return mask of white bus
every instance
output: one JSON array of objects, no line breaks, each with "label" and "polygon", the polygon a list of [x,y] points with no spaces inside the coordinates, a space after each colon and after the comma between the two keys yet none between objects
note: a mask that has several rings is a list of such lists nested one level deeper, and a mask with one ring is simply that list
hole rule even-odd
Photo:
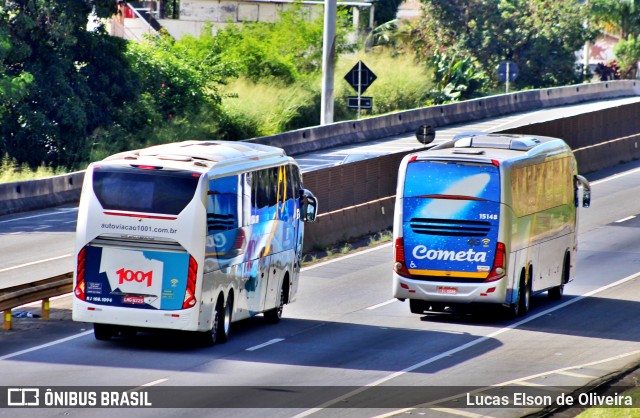
[{"label": "white bus", "polygon": [[583,188],[583,207],[589,207],[590,189],[587,180],[578,175],[576,162],[570,147],[559,138],[482,133],[478,134],[464,134],[428,150],[406,156],[401,163],[399,170],[393,230],[395,263],[393,270],[393,293],[395,298],[409,301],[411,312],[417,314],[465,310],[470,306],[483,308],[502,305],[511,317],[527,314],[532,294],[547,291],[550,298],[561,299],[565,284],[572,280],[576,261],[579,188]]},{"label": "white bus", "polygon": [[77,265],[74,278],[73,320],[94,323],[95,338],[108,341],[112,336],[134,334],[138,328],[174,329],[200,332],[207,342],[224,342],[229,337],[230,323],[262,313],[269,322],[279,322],[284,305],[293,301],[296,294],[302,254],[303,222],[315,220],[318,203],[313,194],[303,188],[299,165],[280,148],[240,142],[209,141],[186,141],[117,154],[89,165],[85,175],[79,208],[76,239]]}]

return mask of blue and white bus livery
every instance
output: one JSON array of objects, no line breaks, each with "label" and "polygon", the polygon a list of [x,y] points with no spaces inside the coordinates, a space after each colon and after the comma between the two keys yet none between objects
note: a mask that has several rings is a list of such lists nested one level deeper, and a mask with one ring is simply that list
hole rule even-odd
[{"label": "blue and white bus livery", "polygon": [[262,313],[272,323],[280,319],[284,305],[295,300],[302,255],[303,222],[314,220],[318,204],[312,193],[303,188],[299,165],[279,148],[240,142],[208,141],[185,141],[118,154],[90,165],[86,172],[79,208],[76,238],[77,263],[74,278],[73,320],[94,323],[95,338],[105,340],[119,334],[130,334],[141,328],[199,331],[209,342],[224,342],[229,337],[230,323]]},{"label": "blue and white bus livery", "polygon": [[577,166],[572,151],[564,141],[551,137],[473,133],[460,135],[452,140],[422,152],[406,156],[400,164],[393,229],[395,260],[393,275],[393,296],[401,300],[409,299],[412,313],[448,311],[473,304],[478,306],[503,305],[513,317],[528,312],[531,294],[547,291],[552,300],[561,298],[565,284],[573,279],[577,246],[578,188],[583,187],[583,206],[589,207],[590,191],[588,181],[577,174]]}]

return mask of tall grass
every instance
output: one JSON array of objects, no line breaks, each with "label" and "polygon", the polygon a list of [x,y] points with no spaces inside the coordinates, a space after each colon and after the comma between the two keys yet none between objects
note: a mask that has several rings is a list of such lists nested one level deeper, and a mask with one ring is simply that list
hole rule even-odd
[{"label": "tall grass", "polygon": [[[321,83],[319,75],[316,79],[300,81],[292,85],[286,85],[264,82],[254,83],[243,79],[239,79],[223,87],[224,96],[223,108],[235,122],[253,126],[259,135],[269,135],[305,126],[314,126],[319,124],[320,98]],[[384,52],[351,54],[340,57],[335,69],[334,88],[334,121],[355,119],[357,112],[347,107],[347,96],[358,95],[343,78],[360,59],[377,75],[377,79],[366,91],[364,95],[373,97],[373,108],[369,115],[378,115],[400,110],[412,109],[424,106],[428,93],[433,87],[429,73],[424,65],[417,64],[411,56],[406,55],[392,56],[390,52]]]},{"label": "tall grass", "polygon": [[373,108],[370,114],[375,115],[383,114],[395,111],[411,109],[425,106],[428,93],[433,87],[430,73],[424,64],[418,64],[410,54],[392,56],[390,50],[382,50],[378,52],[366,53],[361,52],[353,55],[341,57],[336,69],[336,82],[339,82],[341,90],[352,96],[358,95],[344,79],[344,75],[360,60],[378,77],[363,95],[373,97]]},{"label": "tall grass", "polygon": [[19,165],[16,161],[7,154],[5,154],[0,161],[0,183],[5,183],[28,180],[50,177],[65,173],[65,168],[55,169],[55,170],[49,167],[43,165],[34,170],[25,164]]},{"label": "tall grass", "polygon": [[[226,96],[223,100],[223,108],[230,118],[242,121],[242,123],[254,126],[260,135],[270,135],[285,131],[291,122],[300,116],[301,110],[313,103],[314,99],[314,93],[305,82],[300,82],[290,85],[286,85],[267,83],[254,83],[248,80],[241,78],[230,83],[222,88]],[[310,123],[314,125],[318,123]]]}]

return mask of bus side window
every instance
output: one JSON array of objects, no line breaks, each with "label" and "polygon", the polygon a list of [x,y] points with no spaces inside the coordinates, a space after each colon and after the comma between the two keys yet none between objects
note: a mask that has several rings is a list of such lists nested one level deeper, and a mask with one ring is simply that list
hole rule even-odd
[{"label": "bus side window", "polygon": [[299,198],[303,189],[300,171],[298,167],[294,165],[290,165],[291,171],[291,185],[293,189],[292,198]]},{"label": "bus side window", "polygon": [[239,228],[238,219],[238,176],[235,175],[226,177],[214,179],[209,182],[209,187],[207,205],[207,226],[208,232],[224,231]]},{"label": "bus side window", "polygon": [[242,193],[242,217],[240,221],[240,226],[247,226],[252,223],[251,219],[252,211],[252,178],[253,176],[251,172],[240,174],[240,181]]},{"label": "bus side window", "polygon": [[[252,223],[275,219],[275,213],[276,209],[275,205],[276,201],[277,171],[271,168],[261,170],[254,172],[252,194],[254,196],[252,208]],[[274,173],[276,177],[274,179]]]}]

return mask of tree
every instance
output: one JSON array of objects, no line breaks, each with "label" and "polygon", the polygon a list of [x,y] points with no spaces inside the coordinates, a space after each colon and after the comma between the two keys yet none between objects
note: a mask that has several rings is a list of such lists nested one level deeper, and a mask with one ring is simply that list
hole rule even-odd
[{"label": "tree", "polygon": [[504,60],[513,60],[521,70],[515,83],[517,88],[536,88],[569,84],[580,81],[580,72],[576,67],[575,52],[581,48],[586,40],[594,37],[594,31],[585,30],[583,24],[587,16],[587,8],[576,0],[559,1],[547,0],[496,0],[492,1],[478,0],[422,0],[425,6],[425,12],[420,23],[418,40],[419,54],[426,61],[436,50],[445,51],[452,48],[475,58],[491,76],[496,86],[498,82],[494,69]]},{"label": "tree", "polygon": [[125,43],[119,39],[112,38],[100,27],[92,32],[87,31],[87,24],[92,11],[99,17],[108,17],[117,11],[113,0],[67,0],[63,2],[44,0],[16,0],[5,4],[0,10],[0,33],[2,37],[2,64],[4,81],[13,80],[10,84],[19,86],[12,92],[7,90],[5,81],[3,94],[14,99],[5,104],[0,115],[0,152],[9,154],[20,162],[36,166],[42,163],[71,166],[87,155],[87,136],[96,129],[113,123],[119,107],[135,94],[135,80],[128,70],[128,63],[124,57]]},{"label": "tree", "polygon": [[431,66],[436,69],[433,74],[433,79],[436,88],[430,95],[430,104],[439,104],[459,101],[478,97],[480,92],[488,81],[487,75],[475,64],[470,56],[460,57],[454,53],[450,56],[445,53],[440,53],[436,51],[430,61]]},{"label": "tree", "polygon": [[619,35],[623,40],[630,36],[636,38],[640,33],[640,0],[592,0],[590,5],[591,9],[591,16],[597,25],[607,32]]},{"label": "tree", "polygon": [[638,63],[640,60],[640,34],[636,37],[629,35],[627,39],[620,40],[614,47],[614,53],[617,58],[617,62],[620,68],[620,72],[623,78],[636,78],[638,71]]}]

